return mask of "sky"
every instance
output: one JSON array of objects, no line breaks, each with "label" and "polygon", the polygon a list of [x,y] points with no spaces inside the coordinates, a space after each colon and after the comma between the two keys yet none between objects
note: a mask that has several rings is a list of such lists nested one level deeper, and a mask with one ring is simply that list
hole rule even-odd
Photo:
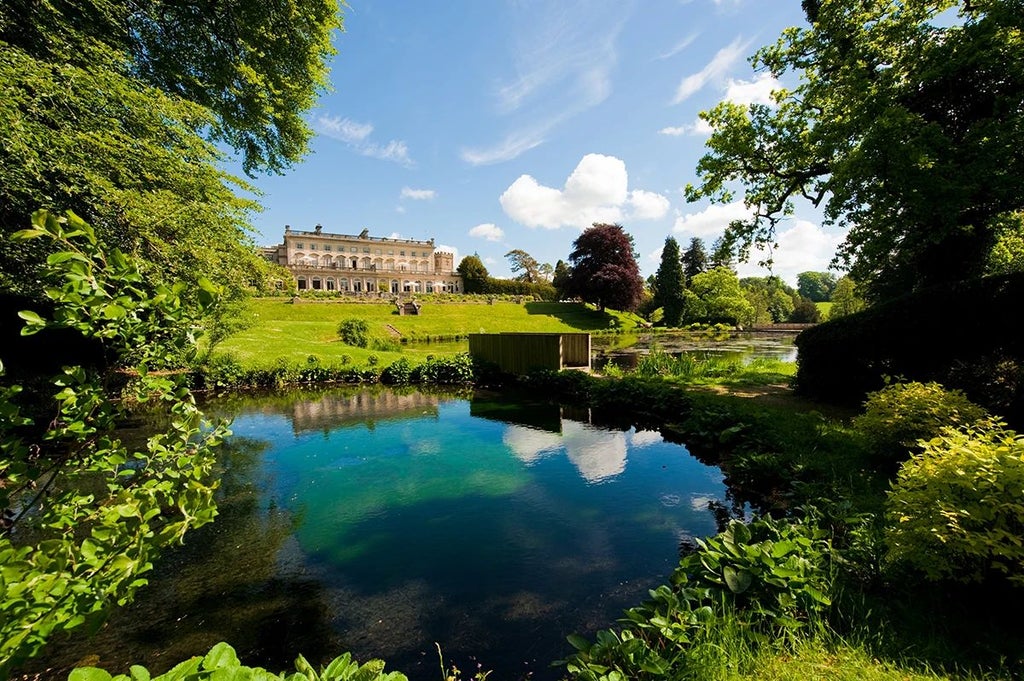
[{"label": "sky", "polygon": [[[709,133],[697,115],[723,100],[767,103],[770,89],[784,85],[753,69],[747,59],[761,46],[774,42],[786,26],[805,25],[799,0],[462,0],[438,3],[350,0],[344,10],[345,29],[334,37],[338,53],[331,61],[331,88],[306,116],[315,133],[309,156],[283,174],[254,177],[264,210],[253,218],[258,245],[279,244],[286,224],[303,231],[320,224],[325,232],[428,239],[460,256],[478,254],[494,277],[512,276],[505,253],[520,248],[544,264],[567,259],[577,235],[593,223],[620,223],[634,239],[643,277],[656,272],[666,237],[673,236],[684,251],[695,236],[709,248],[729,222],[747,214],[742,204],[686,203],[682,188],[697,181],[695,170]],[[834,228],[822,229],[820,213],[807,203],[780,226],[772,273],[757,265],[758,253],[738,268],[740,276],[778,275],[795,286],[797,272],[827,270],[843,234]]]}]

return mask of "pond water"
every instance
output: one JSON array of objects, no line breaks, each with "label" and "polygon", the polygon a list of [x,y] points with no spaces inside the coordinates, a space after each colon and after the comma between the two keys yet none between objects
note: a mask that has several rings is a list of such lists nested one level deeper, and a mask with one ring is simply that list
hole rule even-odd
[{"label": "pond water", "polygon": [[655,349],[674,355],[690,354],[701,357],[711,357],[748,362],[756,358],[773,359],[785,362],[796,362],[798,350],[794,343],[797,332],[740,332],[716,333],[693,331],[649,334],[600,336],[592,337],[592,364],[597,370],[611,363],[625,369],[634,368],[640,355]]},{"label": "pond water", "polygon": [[301,653],[317,665],[348,649],[361,661],[377,657],[414,679],[440,679],[436,644],[469,677],[481,665],[499,679],[554,679],[561,675],[550,663],[570,652],[565,636],[610,627],[625,608],[640,602],[676,565],[680,542],[716,532],[715,518],[708,505],[726,498],[721,471],[698,462],[682,445],[665,442],[658,432],[610,430],[591,423],[587,410],[518,402],[482,394],[439,394],[374,387],[212,402],[207,410],[234,414],[233,434],[224,456],[218,521],[191,534],[185,546],[167,553],[134,604],[117,612],[96,638],[56,645],[46,656],[49,678],[66,678],[66,666],[84,662],[123,672],[134,661],[157,672],[224,639],[233,644],[244,662],[281,672]]}]

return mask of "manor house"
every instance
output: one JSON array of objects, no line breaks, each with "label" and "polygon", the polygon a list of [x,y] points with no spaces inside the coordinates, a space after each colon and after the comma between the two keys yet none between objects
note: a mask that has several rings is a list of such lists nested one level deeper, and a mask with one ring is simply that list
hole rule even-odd
[{"label": "manor house", "polygon": [[357,235],[335,234],[324,232],[320,224],[312,231],[295,230],[285,225],[284,243],[262,249],[266,258],[285,267],[292,273],[298,290],[323,290],[354,294],[385,294],[451,292],[463,292],[461,277],[454,269],[454,254],[435,249],[433,238],[427,241],[369,236],[367,228]]}]

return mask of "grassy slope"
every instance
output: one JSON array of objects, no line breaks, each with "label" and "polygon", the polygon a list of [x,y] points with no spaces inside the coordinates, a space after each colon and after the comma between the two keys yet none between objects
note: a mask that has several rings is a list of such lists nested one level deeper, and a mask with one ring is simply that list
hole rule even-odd
[{"label": "grassy slope", "polygon": [[[430,354],[443,354],[465,350],[467,344],[433,343],[421,342],[427,336],[518,331],[533,332],[589,332],[606,331],[614,325],[621,330],[635,328],[636,317],[615,312],[599,312],[582,304],[534,302],[523,304],[509,302],[481,303],[423,303],[419,316],[398,316],[390,303],[330,303],[307,302],[295,304],[284,298],[253,299],[251,306],[256,324],[224,342],[218,350],[234,355],[243,364],[270,365],[279,357],[292,361],[303,361],[311,354],[326,362],[338,361],[347,354],[355,364],[362,364],[370,354],[376,354],[385,366],[403,355],[416,361]],[[365,319],[369,325],[371,336],[386,339],[398,338],[389,326],[408,339],[421,341],[403,345],[401,353],[357,348],[341,343],[337,335],[338,323],[349,318]]]}]

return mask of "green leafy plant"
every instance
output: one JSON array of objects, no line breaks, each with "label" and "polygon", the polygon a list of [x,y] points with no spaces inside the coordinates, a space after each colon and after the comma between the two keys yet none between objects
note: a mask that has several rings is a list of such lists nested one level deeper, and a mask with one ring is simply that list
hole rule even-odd
[{"label": "green leafy plant", "polygon": [[978,581],[993,574],[1002,574],[1017,585],[1024,585],[1024,479],[1024,437],[995,419],[989,419],[972,426],[943,429],[938,436],[922,444],[922,451],[904,463],[888,495],[886,504],[888,563],[907,565],[934,580]]},{"label": "green leafy plant", "polygon": [[344,320],[339,324],[338,330],[338,334],[343,343],[357,347],[366,348],[369,342],[369,326],[366,320],[353,318]]},{"label": "green leafy plant", "polygon": [[[38,420],[18,406],[20,386],[5,386],[0,392],[0,497],[0,677],[19,661],[37,654],[50,636],[78,627],[98,625],[109,605],[126,603],[146,581],[144,577],[160,547],[180,541],[188,530],[211,521],[216,513],[211,476],[215,446],[229,433],[225,424],[208,424],[185,386],[185,374],[174,369],[195,356],[199,318],[218,302],[217,288],[207,282],[191,293],[183,285],[155,283],[143,275],[138,262],[117,251],[103,252],[91,227],[72,213],[62,219],[42,210],[33,215],[32,228],[13,235],[18,240],[49,239],[57,249],[47,260],[48,296],[56,305],[51,321],[32,311],[21,312],[26,336],[51,328],[73,329],[102,343],[111,368],[105,372],[71,365],[53,380],[50,407],[57,413]],[[115,430],[134,410],[157,409],[169,416],[166,428],[138,448],[130,448],[116,437]]]},{"label": "green leafy plant", "polygon": [[223,642],[217,644],[203,657],[196,656],[180,663],[164,674],[152,677],[146,668],[136,665],[132,666],[129,674],[121,674],[114,676],[102,669],[94,667],[80,667],[70,672],[69,681],[160,681],[256,679],[263,681],[407,681],[407,676],[398,672],[384,673],[385,662],[381,660],[371,660],[361,665],[347,653],[334,659],[318,671],[301,654],[295,661],[296,672],[275,674],[261,668],[242,665],[232,647]]},{"label": "green leafy plant", "polygon": [[869,394],[863,413],[853,419],[853,427],[865,436],[876,455],[891,460],[901,460],[906,458],[922,439],[927,440],[937,435],[944,427],[969,425],[989,415],[985,409],[973,403],[959,390],[948,390],[937,383],[903,382],[891,382],[883,389]]}]

